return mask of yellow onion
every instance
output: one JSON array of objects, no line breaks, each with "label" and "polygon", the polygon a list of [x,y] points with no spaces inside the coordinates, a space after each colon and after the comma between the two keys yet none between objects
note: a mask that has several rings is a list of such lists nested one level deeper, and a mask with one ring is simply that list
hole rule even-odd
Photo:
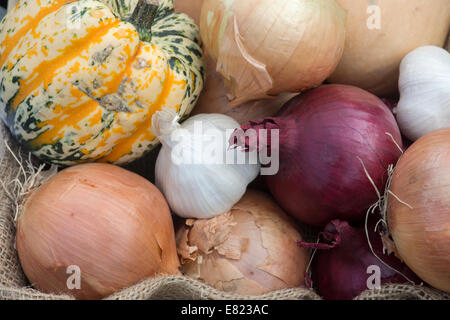
[{"label": "yellow onion", "polygon": [[206,74],[206,79],[204,88],[194,109],[191,115],[196,115],[206,113],[217,113],[224,114],[233,118],[241,125],[247,124],[249,121],[266,117],[270,117],[275,115],[287,101],[294,97],[298,93],[284,93],[270,99],[253,100],[236,106],[231,106],[231,102],[228,96],[228,91],[223,78],[215,69],[215,62],[205,53],[205,61],[207,65]]},{"label": "yellow onion", "polygon": [[[32,192],[23,205],[23,211],[18,220],[16,244],[22,267],[28,279],[35,288],[47,293],[65,293],[81,299],[95,299],[104,297],[119,289],[129,286],[145,278],[161,274],[177,274],[179,265],[176,249],[174,229],[169,207],[159,190],[149,182],[136,174],[116,166],[105,164],[84,164],[61,171],[37,189]],[[77,271],[80,277],[79,288],[74,277]]]},{"label": "yellow onion", "polygon": [[182,265],[181,269],[185,275],[203,281],[220,290],[239,294],[256,295],[263,294],[271,291],[304,285],[304,275],[308,258],[308,251],[295,243],[302,238],[295,225],[271,199],[269,195],[257,191],[249,190],[243,198],[227,213],[208,220],[198,220],[188,219],[185,224],[177,231],[177,249],[181,259]]},{"label": "yellow onion", "polygon": [[411,269],[423,280],[436,288],[450,293],[450,138],[450,127],[432,132],[416,141],[405,153],[400,159],[395,169],[390,188],[391,194],[388,200],[388,223],[398,254]]},{"label": "yellow onion", "polygon": [[[227,115],[235,119],[240,125],[245,124],[249,121],[266,117],[274,116],[284,103],[296,95],[295,93],[285,93],[271,99],[254,100],[240,105],[232,107],[228,95],[228,90],[224,82],[223,76],[216,71],[216,64],[212,58],[205,51],[206,77],[204,88],[191,115],[196,115],[206,113],[217,113]],[[183,12],[193,17],[197,24],[200,24],[200,18],[201,6],[204,0],[174,0],[175,11]]]},{"label": "yellow onion", "polygon": [[198,25],[200,21],[200,16],[201,8],[203,1],[204,0],[174,0],[174,8],[175,12],[185,13],[192,17],[196,23]]},{"label": "yellow onion", "polygon": [[347,12],[347,30],[344,53],[338,66],[329,80],[335,83],[354,85],[380,95],[388,95],[396,92],[399,73],[399,66],[404,56],[420,46],[431,45],[443,47],[450,25],[450,0],[381,0],[377,1],[357,0],[336,0]]},{"label": "yellow onion", "polygon": [[260,99],[286,92],[298,92],[321,84],[334,70],[344,50],[346,12],[333,0],[286,0],[282,1],[264,0],[204,0],[200,20],[200,31],[206,50],[216,63],[216,69],[224,78],[231,91],[232,107],[251,100]]}]

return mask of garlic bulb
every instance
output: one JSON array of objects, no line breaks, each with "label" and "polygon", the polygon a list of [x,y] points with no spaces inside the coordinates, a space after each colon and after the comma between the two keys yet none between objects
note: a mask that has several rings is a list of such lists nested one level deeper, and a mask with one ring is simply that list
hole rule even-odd
[{"label": "garlic bulb", "polygon": [[165,196],[173,212],[182,217],[189,218],[210,218],[228,211],[244,194],[249,183],[257,177],[260,168],[256,152],[247,153],[237,149],[229,149],[228,140],[239,125],[235,120],[227,116],[219,114],[203,114],[192,117],[180,125],[177,121],[177,115],[170,108],[156,113],[152,118],[154,134],[160,138],[162,145],[156,164],[156,184]]},{"label": "garlic bulb", "polygon": [[450,53],[444,49],[433,46],[425,46],[414,50],[405,57],[401,63],[399,84],[400,94],[400,100],[395,111],[400,128],[403,134],[409,139],[414,141],[432,131],[442,128],[450,126]]},{"label": "garlic bulb", "polygon": [[262,99],[285,92],[297,92],[320,85],[335,69],[342,55],[345,42],[345,32],[346,12],[333,0],[285,0],[281,1],[265,0],[203,0],[200,21],[200,31],[206,50],[217,63],[216,70],[224,76],[226,83],[231,90],[232,107],[251,100]]}]

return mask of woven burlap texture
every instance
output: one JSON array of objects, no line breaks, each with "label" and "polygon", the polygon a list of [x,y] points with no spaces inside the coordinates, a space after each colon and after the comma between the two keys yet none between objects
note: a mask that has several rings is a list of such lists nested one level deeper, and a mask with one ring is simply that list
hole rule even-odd
[{"label": "woven burlap texture", "polygon": [[[319,300],[320,296],[313,291],[303,288],[297,288],[277,291],[261,296],[242,296],[219,291],[203,283],[181,276],[168,276],[146,279],[135,285],[115,293],[105,299],[122,300],[174,299],[181,300],[249,300],[253,299],[268,300]],[[66,295],[48,294],[39,292],[31,287],[22,271],[15,247],[15,237],[14,204],[4,189],[0,187],[0,300],[65,300],[74,298]],[[408,285],[387,285],[378,290],[365,291],[356,299],[365,300],[392,299],[414,299],[419,300],[450,299],[448,295],[433,289]],[[2,123],[0,123],[0,178],[4,183],[15,179],[18,175],[20,167],[12,154],[4,147],[6,142],[17,156],[21,153],[21,159],[27,159],[28,155],[19,149]]]}]

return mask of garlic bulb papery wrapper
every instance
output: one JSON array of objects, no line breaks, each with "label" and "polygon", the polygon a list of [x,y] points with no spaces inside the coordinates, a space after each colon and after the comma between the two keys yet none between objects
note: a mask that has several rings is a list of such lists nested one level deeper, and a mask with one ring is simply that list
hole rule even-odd
[{"label": "garlic bulb papery wrapper", "polygon": [[204,0],[200,20],[200,30],[205,49],[217,64],[216,70],[223,75],[229,88],[233,106],[252,100],[265,98],[285,92],[297,92],[320,85],[335,69],[343,53],[345,42],[345,34],[346,12],[333,0],[285,0],[281,1],[265,0]]},{"label": "garlic bulb papery wrapper", "polygon": [[400,67],[400,77],[399,82],[400,96],[400,100],[395,111],[400,128],[403,134],[412,141],[414,141],[432,131],[450,126],[450,53],[441,48],[433,46],[425,46],[416,49],[409,53],[403,60]]},{"label": "garlic bulb papery wrapper", "polygon": [[[190,118],[181,125],[177,123],[177,115],[168,109],[156,113],[153,118],[153,131],[160,139],[162,146],[156,164],[156,184],[165,196],[173,212],[179,216],[186,218],[196,218],[207,219],[229,211],[233,205],[239,201],[244,194],[248,185],[259,173],[260,166],[256,154],[252,152],[248,155],[238,149],[228,148],[228,140],[235,129],[239,127],[238,123],[230,117],[219,114],[202,114]],[[240,163],[236,160],[246,160]]]}]

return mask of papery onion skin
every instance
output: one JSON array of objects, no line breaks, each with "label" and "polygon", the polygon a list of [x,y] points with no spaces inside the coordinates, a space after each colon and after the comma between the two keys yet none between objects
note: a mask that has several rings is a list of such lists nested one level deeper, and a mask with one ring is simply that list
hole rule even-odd
[{"label": "papery onion skin", "polygon": [[[324,226],[333,219],[340,219],[350,221],[358,221],[362,219],[368,207],[379,199],[368,174],[381,193],[387,180],[387,169],[390,164],[395,164],[401,153],[402,142],[400,132],[393,115],[383,102],[375,96],[359,88],[340,85],[325,85],[297,96],[284,105],[276,117],[254,121],[243,127],[244,131],[251,129],[278,129],[280,134],[279,151],[279,169],[278,174],[267,176],[267,183],[275,199],[284,210],[302,222],[317,226]],[[239,136],[231,142],[241,146],[246,144]]]},{"label": "papery onion skin", "polygon": [[[408,0],[378,1],[373,4],[366,0],[336,0],[347,12],[347,28],[344,53],[339,64],[329,80],[334,83],[353,85],[369,91],[378,95],[388,95],[396,92],[399,73],[399,66],[401,61],[406,54],[418,47],[426,45],[444,46],[450,25],[450,0],[433,0],[431,5],[430,0]],[[378,18],[380,22],[379,29],[374,20]]]},{"label": "papery onion skin", "polygon": [[[46,183],[32,192],[24,204],[23,212],[18,220],[16,244],[21,264],[25,274],[35,288],[48,293],[63,293],[74,296],[79,299],[99,299],[148,277],[160,274],[179,274],[179,261],[177,256],[173,224],[169,208],[164,198],[157,188],[142,177],[119,167],[107,164],[84,164],[61,171]],[[67,285],[68,278],[73,274],[67,272],[69,266],[79,266],[81,278],[81,288],[70,290]]]},{"label": "papery onion skin", "polygon": [[[375,279],[368,279],[377,272],[373,268],[379,267],[380,285],[388,283],[406,283],[407,279],[392,269],[383,264],[373,253],[370,249],[364,226],[352,227],[346,221],[332,220],[325,228],[322,234],[320,245],[315,244],[299,243],[300,246],[310,248],[319,247],[313,258],[312,269],[313,284],[324,299],[329,300],[349,300],[354,298],[364,291],[371,288],[367,285],[376,285]],[[391,267],[401,272],[417,285],[421,283],[420,279],[403,263],[391,252],[383,252],[383,244],[379,235],[373,231],[375,226],[372,222],[368,228],[370,241],[376,255]]]},{"label": "papery onion skin", "polygon": [[206,50],[217,64],[216,70],[223,75],[229,88],[233,106],[242,104],[250,100],[266,98],[285,92],[297,92],[320,85],[335,69],[343,52],[345,37],[345,28],[346,12],[333,0],[286,0],[282,1],[264,0],[228,1],[224,0],[204,0],[201,13],[200,24],[201,35]]},{"label": "papery onion skin", "polygon": [[400,159],[394,171],[390,190],[396,197],[390,195],[388,202],[388,225],[399,255],[414,272],[425,281],[434,287],[450,293],[450,127],[432,132],[416,141],[405,153]]},{"label": "papery onion skin", "polygon": [[[206,66],[206,77],[203,90],[191,115],[192,116],[205,113],[218,113],[227,115],[235,119],[238,123],[242,125],[252,120],[264,117],[274,116],[279,110],[283,104],[296,95],[295,93],[284,93],[270,99],[254,100],[238,105],[233,105],[229,97],[228,89],[226,85],[223,77],[220,73],[216,71],[216,63],[208,54],[205,49],[204,58]],[[200,25],[200,16],[203,0],[174,0],[175,12],[183,12],[188,14],[193,17],[197,24]]]},{"label": "papery onion skin", "polygon": [[252,120],[261,118],[274,116],[285,103],[296,95],[296,93],[284,93],[270,99],[253,100],[233,107],[232,103],[228,96],[228,90],[224,82],[223,76],[215,70],[215,62],[205,52],[205,61],[207,66],[206,71],[206,75],[205,86],[191,115],[196,115],[206,113],[217,113],[224,114],[233,118],[241,125],[245,124]]},{"label": "papery onion skin", "polygon": [[304,274],[309,257],[307,250],[296,245],[296,241],[302,238],[295,224],[276,204],[268,194],[253,190],[249,190],[239,203],[229,212],[209,220],[187,220],[185,225],[177,231],[177,247],[182,263],[181,269],[185,275],[201,280],[220,290],[243,295],[258,295],[281,289],[296,287],[304,285]]}]

